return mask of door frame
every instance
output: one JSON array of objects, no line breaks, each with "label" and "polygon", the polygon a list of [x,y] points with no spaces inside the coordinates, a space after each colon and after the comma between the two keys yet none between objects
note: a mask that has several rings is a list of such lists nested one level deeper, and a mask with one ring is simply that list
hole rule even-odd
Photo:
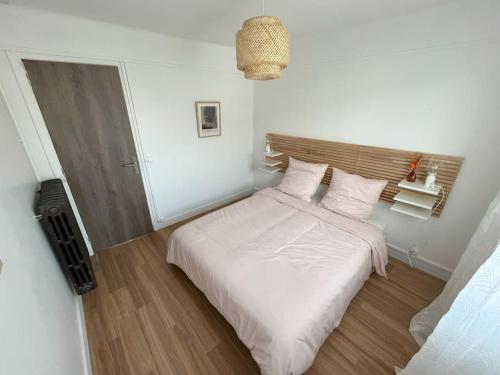
[{"label": "door frame", "polygon": [[[31,160],[36,175],[39,181],[50,178],[60,178],[63,182],[78,223],[91,255],[94,253],[92,246],[69,186],[63,172],[61,164],[39,107],[26,71],[21,59],[100,65],[113,66],[118,68],[132,133],[133,140],[136,151],[148,207],[154,231],[158,229],[158,217],[147,164],[151,159],[144,151],[142,144],[125,65],[122,61],[75,56],[59,55],[31,52],[20,52],[8,51],[7,55],[18,85],[31,118],[31,123],[23,122],[18,123],[20,132]],[[34,129],[36,136],[31,138],[29,143],[22,135],[33,133]]]}]

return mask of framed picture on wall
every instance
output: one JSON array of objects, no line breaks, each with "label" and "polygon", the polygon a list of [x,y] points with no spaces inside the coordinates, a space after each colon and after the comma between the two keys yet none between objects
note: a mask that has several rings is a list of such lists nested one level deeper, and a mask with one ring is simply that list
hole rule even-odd
[{"label": "framed picture on wall", "polygon": [[220,106],[220,102],[206,102],[198,101],[195,103],[196,109],[197,122],[198,130],[198,135],[200,138],[204,137],[217,136],[221,136],[221,125]]}]

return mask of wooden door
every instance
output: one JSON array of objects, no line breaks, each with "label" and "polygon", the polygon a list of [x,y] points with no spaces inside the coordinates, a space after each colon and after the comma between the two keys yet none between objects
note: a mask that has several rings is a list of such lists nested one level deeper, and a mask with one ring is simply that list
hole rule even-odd
[{"label": "wooden door", "polygon": [[23,60],[36,98],[67,180],[93,247],[96,250],[107,248],[152,231],[152,226],[126,106],[118,69],[113,66],[107,66],[28,60]]}]

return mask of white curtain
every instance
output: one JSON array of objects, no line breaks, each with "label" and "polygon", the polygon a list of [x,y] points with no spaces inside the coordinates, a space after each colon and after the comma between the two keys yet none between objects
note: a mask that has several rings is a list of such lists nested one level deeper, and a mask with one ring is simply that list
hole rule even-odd
[{"label": "white curtain", "polygon": [[496,197],[489,207],[485,215],[458,264],[451,277],[440,296],[427,307],[414,316],[410,324],[410,331],[413,336],[419,345],[422,346],[428,337],[433,331],[439,321],[442,317],[449,309],[458,294],[464,287],[478,269],[493,252],[497,243],[500,239],[500,190]]},{"label": "white curtain", "polygon": [[497,246],[495,251],[477,271],[462,291],[459,292],[449,311],[444,315],[418,353],[411,359],[406,368],[398,374],[402,375],[426,375],[437,374],[444,375],[448,374],[459,375],[500,375],[500,246]]},{"label": "white curtain", "polygon": [[411,322],[410,331],[422,348],[410,361],[405,369],[398,373],[402,375],[451,374],[483,375],[500,374],[500,191],[488,210],[441,295],[430,305],[416,315]]}]

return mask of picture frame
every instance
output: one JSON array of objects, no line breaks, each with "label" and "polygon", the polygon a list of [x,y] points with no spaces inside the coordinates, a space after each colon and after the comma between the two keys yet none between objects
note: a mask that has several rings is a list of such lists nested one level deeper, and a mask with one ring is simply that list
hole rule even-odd
[{"label": "picture frame", "polygon": [[221,127],[220,102],[216,101],[196,101],[195,103],[197,123],[198,135],[199,138],[217,136],[221,136]]}]

